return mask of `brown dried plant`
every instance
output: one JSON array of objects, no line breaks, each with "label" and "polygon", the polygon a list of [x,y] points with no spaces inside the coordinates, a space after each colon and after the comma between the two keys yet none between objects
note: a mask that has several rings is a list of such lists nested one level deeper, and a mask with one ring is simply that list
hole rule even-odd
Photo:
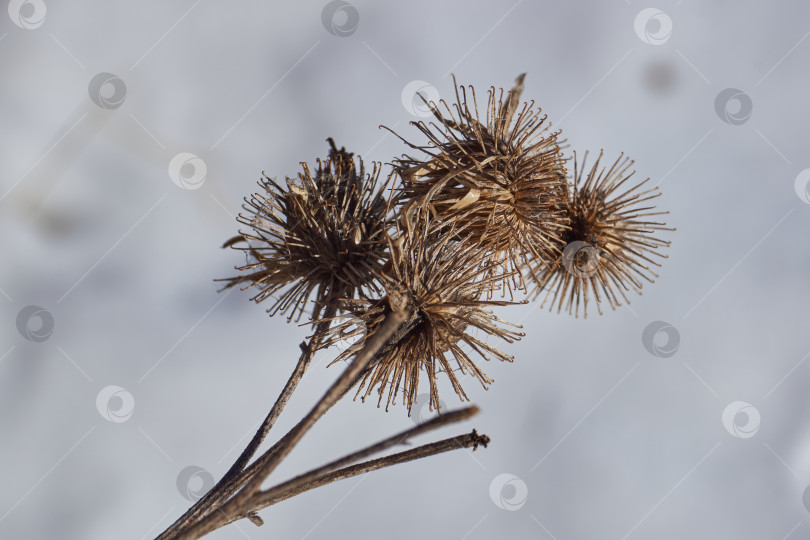
[{"label": "brown dried plant", "polygon": [[[473,360],[465,348],[486,360],[493,358],[503,361],[512,361],[513,357],[500,351],[474,335],[479,332],[500,338],[511,344],[523,336],[489,311],[490,307],[510,305],[514,302],[482,300],[482,292],[498,284],[491,283],[499,279],[491,262],[482,264],[480,252],[473,243],[462,241],[466,231],[449,232],[443,227],[436,227],[427,219],[417,221],[405,220],[405,228],[389,239],[391,260],[379,277],[387,295],[376,301],[367,300],[351,302],[355,316],[333,330],[340,340],[360,335],[359,345],[374,334],[391,311],[402,304],[412,307],[412,315],[400,328],[391,343],[382,348],[359,382],[357,392],[364,400],[377,388],[378,405],[386,398],[386,410],[402,390],[402,403],[411,409],[418,393],[420,375],[424,372],[429,385],[430,409],[439,408],[437,374],[444,372],[456,394],[463,400],[468,400],[457,375],[470,374],[486,389],[492,381]],[[353,349],[347,349],[332,363],[352,357]]]},{"label": "brown dried plant", "polygon": [[224,280],[226,289],[240,284],[260,290],[251,298],[257,303],[277,295],[267,312],[271,314],[289,312],[289,319],[300,320],[310,298],[314,296],[314,304],[311,310],[312,317],[317,318],[340,298],[350,298],[367,293],[380,293],[373,277],[387,259],[386,231],[389,226],[388,213],[390,205],[383,192],[392,178],[379,185],[380,168],[375,164],[372,173],[366,174],[361,158],[356,166],[352,154],[336,148],[329,138],[332,149],[326,162],[319,161],[314,176],[304,162],[296,181],[287,177],[285,188],[266,176],[258,183],[264,191],[245,199],[244,211],[236,220],[250,229],[227,241],[223,247],[233,246],[246,252],[248,262],[236,269],[244,273]]},{"label": "brown dried plant", "polygon": [[[667,230],[652,205],[659,191],[632,183],[631,161],[621,157],[608,169],[600,168],[601,155],[587,173],[574,154],[574,174],[569,182],[559,138],[532,102],[519,104],[525,75],[521,75],[510,92],[490,88],[484,118],[480,118],[474,88],[455,85],[455,104],[430,103],[435,121],[414,123],[427,139],[425,145],[407,144],[425,154],[424,159],[405,156],[394,161],[392,173],[381,183],[378,164],[367,174],[361,161],[329,139],[330,153],[313,174],[305,163],[296,180],[288,178],[284,186],[265,176],[260,185],[263,191],[247,198],[238,222],[247,228],[224,244],[243,251],[248,260],[224,286],[259,289],[252,301],[272,300],[268,313],[288,313],[288,321],[307,316],[315,331],[301,346],[301,356],[284,388],[246,448],[214,487],[161,535],[158,540],[193,540],[243,518],[261,526],[258,510],[328,483],[454,449],[486,446],[490,438],[475,431],[372,459],[367,459],[434,429],[470,418],[479,410],[469,407],[449,412],[269,488],[262,485],[317,421],[352,389],[362,400],[377,392],[377,405],[402,402],[411,414],[423,375],[428,382],[431,410],[440,406],[439,389],[442,371],[461,401],[468,399],[460,380],[466,373],[486,388],[492,382],[475,360],[513,360],[486,340],[493,336],[511,344],[523,336],[518,327],[500,319],[489,310],[518,303],[492,300],[493,293],[512,294],[533,284],[534,299],[546,290],[543,302],[577,315],[581,306],[586,317],[589,302],[619,306],[631,289],[641,293],[642,281],[652,281],[666,243],[656,233]],[[259,450],[317,352],[354,339],[354,343],[332,361],[347,366],[305,417],[261,454]]]},{"label": "brown dried plant", "polygon": [[523,73],[509,92],[490,88],[483,121],[480,117],[475,89],[454,84],[456,101],[450,106],[444,100],[429,104],[436,121],[413,123],[427,139],[427,144],[418,145],[401,139],[411,147],[427,155],[427,159],[405,156],[393,162],[404,181],[403,194],[407,211],[415,207],[426,209],[439,221],[463,227],[470,242],[476,243],[495,269],[501,268],[516,277],[515,284],[522,289],[522,274],[515,271],[531,259],[549,259],[556,255],[565,227],[560,205],[566,190],[566,171],[557,132],[551,132],[545,116],[533,102],[519,104],[525,75]]},{"label": "brown dried plant", "polygon": [[628,172],[634,162],[621,154],[609,169],[600,168],[601,153],[589,171],[585,173],[586,154],[580,167],[574,153],[574,174],[570,192],[563,205],[567,227],[562,239],[560,255],[551,261],[536,261],[528,267],[528,273],[536,280],[535,298],[546,290],[541,306],[548,302],[551,310],[556,305],[558,312],[564,309],[570,314],[578,315],[581,306],[586,317],[588,304],[592,300],[601,315],[601,302],[607,302],[613,310],[623,302],[629,303],[626,292],[633,289],[640,295],[643,281],[651,282],[658,277],[651,267],[660,266],[658,259],[667,258],[659,250],[670,245],[654,235],[659,231],[669,230],[664,223],[649,219],[668,213],[655,211],[651,201],[661,195],[656,187],[644,188],[649,179],[632,184],[633,171]]}]

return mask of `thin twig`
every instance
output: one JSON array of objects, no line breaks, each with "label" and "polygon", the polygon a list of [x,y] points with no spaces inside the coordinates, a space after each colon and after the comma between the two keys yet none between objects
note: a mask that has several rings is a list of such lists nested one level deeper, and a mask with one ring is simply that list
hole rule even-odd
[{"label": "thin twig", "polygon": [[346,467],[317,476],[304,483],[299,483],[291,481],[265,491],[255,494],[251,499],[253,506],[227,521],[230,523],[254,514],[258,511],[272,505],[307,491],[330,483],[394,465],[462,448],[475,448],[479,445],[486,447],[490,440],[488,436],[479,434],[474,430],[470,433],[422,445],[412,449]]},{"label": "thin twig", "polygon": [[303,474],[268,490],[257,493],[256,496],[264,495],[270,491],[280,490],[285,491],[292,489],[299,485],[304,485],[325,474],[384,451],[394,446],[406,443],[411,438],[447,425],[465,420],[477,414],[480,410],[475,406],[465,408],[447,413],[438,416],[413,428],[406,430],[377,443]]},{"label": "thin twig", "polygon": [[[354,383],[379,350],[383,347],[410,315],[403,311],[391,311],[378,331],[374,333],[352,362],[331,386],[307,416],[275,445],[278,450],[271,455],[272,459],[268,459],[266,464],[262,463],[262,457],[254,464],[259,467],[261,472],[254,477],[248,485],[246,491],[254,492],[259,490],[262,483],[300,440],[303,436],[328,409],[337,402]],[[249,496],[240,494],[236,499],[241,498],[245,499]]]},{"label": "thin twig", "polygon": [[247,484],[216,512],[212,512],[190,527],[176,536],[176,540],[195,540],[226,524],[227,520],[238,513],[253,494],[259,491],[263,482],[290,452],[303,436],[346,392],[350,388],[372,360],[376,354],[403,323],[412,316],[412,310],[403,308],[390,312],[381,326],[368,340],[352,362],[342,373],[308,414],[280,440],[245,470],[242,478],[250,477]]},{"label": "thin twig", "polygon": [[[264,440],[296,388],[310,364],[311,360],[327,332],[330,324],[330,320],[322,320],[316,327],[314,333],[308,341],[300,344],[302,353],[294,370],[270,411],[245,449],[231,467],[214,487],[159,536],[157,540],[169,540],[183,528],[209,514],[243,486],[246,480],[240,482],[240,475]],[[334,316],[335,307],[328,306],[323,319],[329,319]]]},{"label": "thin twig", "polygon": [[[314,334],[308,344],[301,343],[302,354],[299,363],[281,394],[252,440],[225,476],[230,475],[245,468],[267,435],[300,381],[319,345],[329,328],[331,320],[323,320],[317,324]],[[335,306],[331,305],[326,308],[324,319],[331,319],[334,315],[336,310]]]}]

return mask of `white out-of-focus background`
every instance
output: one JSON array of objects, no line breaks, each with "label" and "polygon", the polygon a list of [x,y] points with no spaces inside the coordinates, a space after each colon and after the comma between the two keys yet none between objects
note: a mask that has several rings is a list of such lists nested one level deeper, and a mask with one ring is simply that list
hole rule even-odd
[{"label": "white out-of-focus background", "polygon": [[[217,539],[306,538],[659,538],[800,539],[810,536],[810,458],[808,285],[810,212],[807,85],[810,60],[810,8],[805,2],[585,1],[332,2],[94,1],[11,0],[0,15],[0,538],[137,539],[153,538],[187,508],[196,491],[226,470],[271,404],[293,367],[307,329],[268,316],[241,291],[218,295],[213,278],[230,276],[241,256],[217,247],[238,230],[233,217],[263,171],[280,179],[326,153],[328,135],[369,161],[387,162],[407,149],[379,124],[419,139],[409,121],[421,119],[417,93],[452,98],[451,72],[465,85],[509,87],[520,72],[528,72],[523,98],[536,100],[574,149],[634,157],[638,176],[659,184],[674,233],[659,279],[629,306],[584,320],[537,309],[536,303],[502,310],[501,316],[524,325],[526,339],[506,348],[516,362],[485,366],[495,382],[488,392],[468,381],[465,389],[483,413],[472,422],[436,434],[445,437],[475,428],[493,438],[489,448],[472,453],[459,451],[333,484],[264,510],[265,527],[240,522],[210,536]],[[273,478],[280,480],[413,425],[401,406],[387,413],[371,403],[344,401],[310,433]],[[339,372],[326,353],[314,364],[278,425],[279,433],[295,423]],[[458,403],[445,387],[448,407]]]}]

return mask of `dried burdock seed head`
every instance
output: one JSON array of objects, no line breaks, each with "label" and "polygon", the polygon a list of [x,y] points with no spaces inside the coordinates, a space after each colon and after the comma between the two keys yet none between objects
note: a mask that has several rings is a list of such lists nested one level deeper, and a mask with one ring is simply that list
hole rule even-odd
[{"label": "dried burdock seed head", "polygon": [[632,289],[641,295],[642,281],[652,282],[657,276],[650,267],[661,266],[657,259],[666,258],[659,250],[670,244],[655,237],[658,231],[671,230],[663,223],[649,219],[669,212],[656,212],[651,200],[661,195],[656,187],[644,187],[648,180],[632,184],[633,171],[628,172],[634,162],[621,155],[609,169],[600,168],[602,152],[589,171],[585,172],[585,159],[580,167],[574,152],[574,176],[570,196],[564,205],[568,227],[563,237],[562,254],[550,262],[536,261],[527,268],[537,284],[537,296],[543,289],[548,290],[541,306],[550,300],[550,310],[556,304],[558,313],[562,308],[577,317],[581,306],[586,317],[589,300],[593,300],[601,315],[601,302],[607,302],[612,309],[621,305],[621,300],[629,303],[626,292]]},{"label": "dried burdock seed head", "polygon": [[[509,271],[519,268],[527,259],[547,259],[555,257],[565,228],[560,202],[566,197],[566,168],[556,133],[552,133],[544,115],[532,102],[519,104],[525,74],[518,77],[515,87],[509,92],[490,88],[484,120],[479,115],[475,89],[455,86],[456,101],[451,107],[444,101],[430,104],[436,120],[429,122],[412,122],[428,139],[428,145],[416,145],[402,139],[411,147],[427,154],[426,160],[405,156],[394,163],[404,182],[404,211],[426,210],[440,222],[463,228],[471,241],[478,244],[484,257]],[[523,286],[521,272],[515,272],[516,285]]]},{"label": "dried burdock seed head", "polygon": [[405,227],[390,243],[391,260],[380,276],[386,295],[379,301],[352,301],[353,318],[334,328],[332,342],[356,335],[361,337],[355,346],[341,354],[335,361],[349,358],[358,347],[377,330],[393,307],[406,305],[413,309],[413,315],[378,354],[365,374],[361,377],[357,394],[364,400],[376,389],[379,396],[378,405],[385,399],[387,408],[402,390],[402,402],[410,409],[417,395],[420,375],[424,370],[430,389],[430,407],[439,407],[437,376],[443,371],[460,399],[467,399],[459,379],[459,374],[470,374],[486,388],[492,381],[471,358],[472,353],[486,360],[492,358],[511,362],[512,357],[489,345],[477,336],[485,334],[501,338],[510,343],[524,335],[514,326],[498,318],[486,308],[511,304],[513,302],[482,300],[482,292],[502,277],[487,277],[490,265],[481,263],[479,254],[472,244],[454,241],[461,233],[448,235],[444,228],[436,228],[425,221],[411,222],[405,218]]},{"label": "dried burdock seed head", "polygon": [[244,211],[236,220],[250,229],[224,244],[245,251],[248,263],[236,268],[244,273],[226,280],[226,288],[244,284],[244,289],[254,286],[260,291],[251,299],[259,303],[271,296],[275,300],[268,310],[270,314],[289,312],[289,319],[300,320],[309,300],[313,299],[312,318],[320,318],[327,306],[335,307],[339,298],[349,299],[372,292],[377,293],[381,291],[374,278],[387,259],[388,246],[386,236],[390,203],[384,192],[394,175],[380,185],[379,181],[380,169],[375,165],[371,174],[366,174],[361,160],[356,168],[352,155],[343,149],[337,150],[330,138],[332,149],[329,159],[324,162],[318,161],[318,168],[313,176],[305,163],[296,180],[288,178],[285,187],[266,177],[259,182],[264,191],[245,199]]}]

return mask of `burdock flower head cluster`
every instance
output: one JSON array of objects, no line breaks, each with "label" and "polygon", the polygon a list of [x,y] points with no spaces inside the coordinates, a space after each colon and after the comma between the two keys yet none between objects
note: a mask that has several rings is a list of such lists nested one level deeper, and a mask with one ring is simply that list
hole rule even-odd
[{"label": "burdock flower head cluster", "polygon": [[379,293],[376,276],[387,259],[386,233],[389,223],[390,202],[384,198],[384,185],[379,184],[380,168],[376,165],[371,173],[366,174],[361,158],[356,165],[351,153],[336,148],[330,138],[331,151],[325,161],[319,161],[314,176],[306,164],[296,180],[288,177],[284,186],[265,176],[259,183],[263,191],[245,199],[245,214],[240,214],[238,221],[249,229],[224,243],[245,251],[249,256],[246,264],[236,269],[245,272],[227,280],[226,289],[242,283],[259,289],[252,299],[258,303],[273,297],[269,313],[289,313],[289,318],[299,320],[309,301],[313,303],[310,314],[314,320],[327,313],[332,317],[340,299]]},{"label": "burdock flower head cluster", "polygon": [[[574,154],[566,156],[564,143],[534,102],[521,102],[523,75],[510,91],[491,89],[480,107],[474,88],[455,85],[455,102],[429,102],[432,120],[413,123],[423,138],[412,142],[401,137],[413,154],[394,159],[386,176],[380,163],[365,169],[362,159],[329,141],[329,155],[284,181],[262,177],[259,192],[247,198],[238,220],[243,229],[224,244],[242,251],[246,259],[237,275],[223,280],[226,288],[254,289],[253,301],[268,304],[268,312],[311,324],[314,328],[290,377],[251,440],[219,482],[159,536],[157,540],[194,540],[242,518],[261,526],[258,511],[321,485],[440,453],[486,446],[490,438],[474,431],[369,459],[427,432],[469,418],[479,412],[475,406],[449,411],[428,420],[420,417],[415,426],[266,489],[263,484],[324,414],[348,393],[388,406],[401,401],[411,413],[426,381],[431,409],[440,408],[440,386],[449,385],[462,401],[468,399],[462,380],[473,379],[486,388],[494,381],[481,368],[481,360],[513,361],[512,356],[498,349],[494,341],[510,344],[524,336],[520,327],[502,320],[492,311],[528,301],[514,296],[543,297],[552,309],[587,316],[588,305],[617,307],[629,301],[627,292],[653,280],[667,242],[656,237],[665,228],[652,204],[659,192],[633,180],[632,161],[621,156],[611,166],[602,165],[602,153],[590,168]],[[332,346],[342,347],[335,360],[347,365],[307,414],[265,451],[259,450],[317,352]]]},{"label": "burdock flower head cluster", "polygon": [[[436,121],[414,123],[428,141],[420,145],[405,141],[411,148],[421,151],[427,158],[405,156],[394,163],[404,182],[403,190],[407,200],[406,210],[424,209],[444,223],[463,225],[469,241],[476,244],[482,257],[499,265],[506,273],[519,269],[530,261],[553,257],[565,229],[563,210],[560,203],[566,189],[566,172],[563,155],[557,140],[558,133],[551,132],[545,116],[531,103],[519,104],[525,76],[521,75],[510,92],[490,90],[483,119],[479,116],[476,92],[473,88],[456,87],[456,101],[451,108],[445,101],[431,105]],[[522,274],[516,271],[517,287],[523,286]]]},{"label": "burdock flower head cluster", "polygon": [[[627,291],[641,292],[643,281],[652,282],[666,242],[654,236],[666,228],[651,204],[658,190],[633,182],[632,161],[622,157],[606,169],[602,164],[602,153],[590,169],[565,155],[563,142],[534,102],[521,102],[524,80],[522,74],[510,91],[491,89],[480,107],[474,88],[455,85],[455,102],[430,102],[433,119],[412,123],[424,138],[418,142],[402,139],[417,154],[394,159],[386,182],[379,182],[382,166],[376,163],[368,174],[361,159],[331,143],[330,155],[312,172],[305,163],[297,178],[280,183],[266,177],[259,183],[263,191],[248,198],[238,221],[246,228],[225,244],[243,250],[248,258],[237,276],[226,279],[226,287],[239,285],[259,291],[251,298],[258,303],[271,298],[270,313],[282,312],[298,321],[305,313],[315,325],[317,347],[355,340],[337,359],[348,358],[376,334],[391,312],[407,306],[408,319],[383,344],[365,370],[356,377],[357,395],[364,399],[376,392],[378,404],[400,400],[410,409],[416,398],[422,376],[428,382],[431,406],[439,407],[438,375],[442,372],[461,399],[467,398],[461,383],[461,375],[470,375],[486,388],[492,382],[474,359],[513,360],[487,341],[491,335],[512,343],[523,334],[494,315],[490,309],[515,303],[513,295],[543,296],[552,308],[586,316],[589,303],[615,308],[629,301]],[[495,293],[510,300],[493,300]]]}]

